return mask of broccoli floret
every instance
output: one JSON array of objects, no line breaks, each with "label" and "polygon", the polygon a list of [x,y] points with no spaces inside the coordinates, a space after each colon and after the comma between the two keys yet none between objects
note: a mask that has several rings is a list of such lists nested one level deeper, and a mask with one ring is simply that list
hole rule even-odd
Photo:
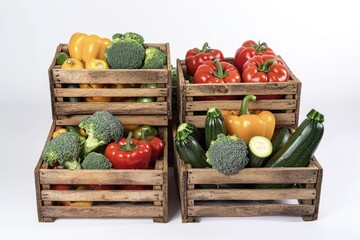
[{"label": "broccoli floret", "polygon": [[207,158],[207,162],[214,168],[220,172],[226,175],[230,175],[235,173],[239,171],[246,166],[249,160],[247,156],[248,152],[247,146],[245,142],[241,139],[234,135],[232,136],[226,136],[223,134],[219,134],[216,140],[211,142],[210,146],[206,154]]},{"label": "broccoli floret", "polygon": [[145,57],[145,47],[140,43],[136,41],[129,38],[124,38],[120,37],[115,39],[106,47],[105,52],[105,57],[108,64],[111,69],[137,69],[142,67]]},{"label": "broccoli floret", "polygon": [[145,52],[146,56],[145,57],[144,64],[143,68],[154,69],[158,69],[162,68],[165,63],[166,65],[166,56],[159,48],[153,47],[148,47]]},{"label": "broccoli floret", "polygon": [[81,165],[83,169],[111,169],[112,167],[112,165],[108,158],[107,158],[102,154],[94,152],[91,152],[85,157]]},{"label": "broccoli floret", "polygon": [[119,33],[115,33],[112,37],[112,41],[113,40],[117,38],[122,38],[123,34]]},{"label": "broccoli floret", "polygon": [[69,169],[81,169],[80,160],[80,155],[82,147],[81,143],[78,137],[75,133],[71,132],[67,132],[55,138],[54,138],[45,145],[42,155],[42,157],[51,167],[57,162],[62,166]]},{"label": "broccoli floret", "polygon": [[84,157],[89,153],[94,150],[98,147],[108,144],[111,140],[118,141],[122,136],[123,138],[124,129],[121,123],[110,113],[106,111],[97,111],[92,115],[88,117],[82,118],[79,124],[79,127],[85,129],[88,136],[85,142],[84,147]]},{"label": "broccoli floret", "polygon": [[145,43],[144,42],[144,39],[140,34],[131,32],[128,32],[124,34],[119,33],[115,33],[112,37],[113,41],[114,40],[118,38],[122,39],[123,40],[133,40],[141,44]]}]

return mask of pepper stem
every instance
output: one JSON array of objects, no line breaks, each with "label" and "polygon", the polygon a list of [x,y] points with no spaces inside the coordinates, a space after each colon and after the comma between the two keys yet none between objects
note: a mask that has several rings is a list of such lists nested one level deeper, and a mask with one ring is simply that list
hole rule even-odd
[{"label": "pepper stem", "polygon": [[128,136],[126,140],[126,144],[121,146],[120,145],[120,150],[127,151],[131,151],[137,148],[137,144],[132,144],[131,142],[133,134],[131,131],[128,135]]},{"label": "pepper stem", "polygon": [[222,66],[220,61],[219,59],[215,59],[214,62],[216,64],[216,68],[218,69],[214,70],[212,74],[216,77],[220,79],[222,79],[226,77],[228,73]]},{"label": "pepper stem", "polygon": [[310,119],[318,122],[322,122],[320,123],[324,122],[324,115],[317,111],[318,110],[313,109],[305,116]]},{"label": "pepper stem", "polygon": [[250,46],[258,53],[261,53],[265,51],[267,47],[267,44],[264,42],[260,43],[260,42],[259,40],[258,44]]},{"label": "pepper stem", "polygon": [[205,42],[200,52],[204,52],[204,53],[208,52],[209,48],[209,46],[207,42]]},{"label": "pepper stem", "polygon": [[271,66],[276,65],[277,63],[277,61],[273,59],[269,59],[265,61],[266,62],[262,64],[258,64],[258,71],[267,73],[271,71]]},{"label": "pepper stem", "polygon": [[239,117],[242,114],[250,114],[249,109],[249,102],[252,101],[256,101],[256,96],[252,95],[248,95],[244,97],[241,104],[240,111],[238,115]]},{"label": "pepper stem", "polygon": [[149,130],[145,128],[141,130],[141,136],[140,134],[139,140],[144,140],[148,142],[152,141],[151,140],[151,138],[150,137],[145,135],[146,131],[147,131]]}]

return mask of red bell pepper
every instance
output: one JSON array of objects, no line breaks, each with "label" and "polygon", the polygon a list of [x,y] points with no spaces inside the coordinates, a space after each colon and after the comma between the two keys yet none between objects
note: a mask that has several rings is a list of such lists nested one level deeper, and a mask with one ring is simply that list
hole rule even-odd
[{"label": "red bell pepper", "polygon": [[161,158],[160,157],[163,153],[164,149],[164,145],[163,141],[159,138],[155,136],[149,135],[148,137],[146,133],[151,130],[145,129],[141,131],[141,134],[139,140],[143,140],[148,142],[149,143],[152,150],[152,154],[150,162],[150,166],[154,166],[155,163],[157,159]]},{"label": "red bell pepper", "polygon": [[234,64],[235,66],[239,71],[241,74],[243,71],[243,66],[248,60],[254,56],[261,55],[272,55],[276,56],[272,49],[268,47],[266,43],[261,43],[259,42],[258,44],[251,40],[249,40],[244,42],[240,48],[236,51],[234,58]]},{"label": "red bell pepper", "polygon": [[108,144],[105,150],[105,155],[110,161],[115,169],[147,169],[151,159],[152,150],[150,145],[148,142],[139,140],[132,138],[133,135],[131,131],[127,138],[123,138],[116,142]]},{"label": "red bell pepper", "polygon": [[223,53],[220,50],[216,49],[210,49],[207,42],[205,42],[202,49],[194,48],[190,50],[187,51],[185,59],[185,64],[187,69],[187,73],[191,76],[195,76],[194,75],[198,67],[203,63],[208,60],[211,60],[220,59],[220,61],[223,61],[224,59]]},{"label": "red bell pepper", "polygon": [[[284,82],[289,80],[289,73],[283,61],[276,56],[266,55],[261,56],[255,56],[248,60],[243,66],[242,81],[246,83],[272,82]],[[259,99],[264,99],[271,98],[269,99],[277,98],[281,98],[281,95],[262,95],[256,97]]]}]

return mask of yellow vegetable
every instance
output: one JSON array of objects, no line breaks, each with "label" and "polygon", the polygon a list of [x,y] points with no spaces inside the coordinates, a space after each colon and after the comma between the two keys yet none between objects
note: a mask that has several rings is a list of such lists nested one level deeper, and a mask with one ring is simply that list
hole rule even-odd
[{"label": "yellow vegetable", "polygon": [[52,138],[55,138],[68,131],[64,128],[60,128],[58,129],[52,134]]},{"label": "yellow vegetable", "polygon": [[69,58],[61,65],[61,69],[82,69],[84,68],[84,64],[80,60],[73,58]]}]

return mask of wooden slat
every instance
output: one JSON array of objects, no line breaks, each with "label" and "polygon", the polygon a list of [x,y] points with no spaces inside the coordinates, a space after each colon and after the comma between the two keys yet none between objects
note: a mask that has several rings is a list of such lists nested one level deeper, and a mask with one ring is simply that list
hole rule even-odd
[{"label": "wooden slat", "polygon": [[270,200],[293,199],[314,199],[316,195],[316,189],[298,189],[294,188],[292,189],[228,189],[224,190],[220,189],[199,189],[188,191],[188,198],[194,200],[248,200]]},{"label": "wooden slat", "polygon": [[212,184],[235,183],[272,183],[276,184],[285,183],[315,183],[316,181],[318,169],[313,167],[301,168],[294,167],[292,168],[246,168],[241,170],[237,173],[232,175],[224,175],[213,169],[188,169],[188,184]]},{"label": "wooden slat", "polygon": [[119,89],[113,88],[85,88],[87,89],[81,88],[55,88],[54,93],[55,97],[90,97],[94,96],[117,97],[167,97],[168,91],[166,88],[155,88],[151,89],[141,88],[117,88]]},{"label": "wooden slat", "polygon": [[81,83],[90,83],[113,84],[119,83],[130,84],[153,83],[168,83],[168,69],[117,69],[95,70],[91,70],[85,69],[75,70],[53,69],[52,71],[54,78],[54,83],[70,83],[74,84]]},{"label": "wooden slat", "polygon": [[[226,100],[222,101],[188,101],[186,104],[186,111],[206,111],[212,107],[222,110],[236,110],[240,109],[241,103],[243,101],[229,101]],[[286,100],[282,100],[259,100],[255,102],[249,102],[249,110],[264,110],[262,109],[271,110],[292,110],[296,108],[296,101],[292,99]]]},{"label": "wooden slat", "polygon": [[[274,113],[275,118],[277,127],[284,126],[293,126],[293,124],[295,124],[296,117],[296,113]],[[196,115],[194,116],[186,116],[186,122],[188,122],[193,123],[196,127],[200,128],[204,128],[205,126],[205,121],[206,115]]]},{"label": "wooden slat", "polygon": [[49,206],[41,208],[41,212],[43,217],[68,218],[127,218],[131,217],[134,218],[157,217],[163,217],[163,211],[162,207],[150,206],[113,206],[102,206],[80,207],[56,206]]},{"label": "wooden slat", "polygon": [[297,82],[291,80],[287,82],[271,83],[248,83],[216,84],[186,84],[185,88],[187,96],[200,96],[223,95],[246,95],[250,93],[256,95],[279,94],[297,94]]},{"label": "wooden slat", "polygon": [[189,207],[188,212],[189,216],[205,217],[218,216],[230,217],[257,216],[269,216],[276,215],[291,216],[295,216],[310,215],[314,213],[315,207],[312,205],[281,204],[272,204],[256,205],[251,204],[247,205],[233,205],[223,206],[219,205],[203,206],[195,206]]},{"label": "wooden slat", "polygon": [[161,170],[124,170],[126,169],[118,170],[74,170],[70,171],[66,169],[40,169],[40,183],[43,184],[102,184],[106,185],[107,184],[121,185],[123,184],[130,185],[159,185],[164,184],[163,173]]},{"label": "wooden slat", "polygon": [[158,201],[162,201],[164,198],[162,191],[156,190],[75,190],[43,190],[41,193],[41,197],[45,202],[45,200],[52,201],[116,201],[139,202]]},{"label": "wooden slat", "polygon": [[[154,126],[167,126],[168,122],[168,117],[165,115],[159,115],[155,116],[151,115],[142,115],[138,114],[140,115],[126,115],[116,116],[121,122],[123,124],[144,124]],[[76,115],[72,116],[59,116],[59,119],[55,121],[58,126],[77,125],[79,124],[80,120],[84,117],[90,115]]]},{"label": "wooden slat", "polygon": [[111,112],[113,114],[137,114],[135,115],[147,114],[152,115],[159,114],[168,115],[167,106],[167,102],[159,102],[139,103],[129,102],[131,103],[125,102],[79,102],[75,103],[69,102],[56,102],[54,107],[57,115],[68,115],[87,114],[91,114],[97,111],[102,111],[102,110]]}]

